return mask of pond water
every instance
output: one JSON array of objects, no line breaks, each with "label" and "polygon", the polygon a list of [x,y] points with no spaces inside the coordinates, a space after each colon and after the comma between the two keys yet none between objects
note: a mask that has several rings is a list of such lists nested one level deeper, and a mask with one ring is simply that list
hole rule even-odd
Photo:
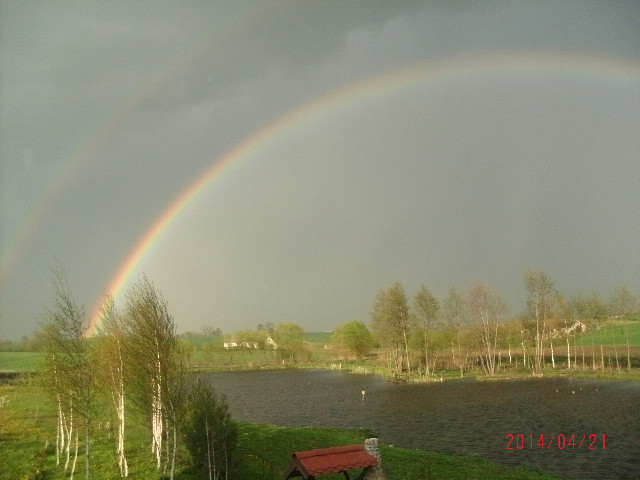
[{"label": "pond water", "polygon": [[[406,448],[478,455],[506,465],[536,467],[567,479],[637,479],[640,475],[640,382],[567,378],[482,381],[466,380],[424,384],[391,384],[374,375],[357,375],[334,371],[293,370],[285,370],[202,374],[218,391],[226,395],[233,417],[242,421],[290,426],[361,427],[372,429],[384,443]],[[543,433],[545,449],[538,444]],[[510,434],[514,436],[509,450]]]}]

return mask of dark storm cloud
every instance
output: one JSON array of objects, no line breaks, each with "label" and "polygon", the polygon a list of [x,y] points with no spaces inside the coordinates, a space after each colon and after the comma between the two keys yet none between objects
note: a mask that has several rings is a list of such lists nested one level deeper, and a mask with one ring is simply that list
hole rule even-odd
[{"label": "dark storm cloud", "polygon": [[[297,321],[309,328],[329,328],[351,316],[366,319],[375,292],[395,280],[431,285],[440,294],[453,283],[463,287],[479,276],[497,284],[518,308],[518,288],[523,269],[530,265],[547,268],[563,289],[610,288],[621,282],[638,291],[640,280],[630,267],[638,258],[638,223],[631,220],[638,210],[638,80],[603,71],[599,78],[572,74],[459,79],[438,86],[385,96],[313,119],[291,136],[225,178],[180,223],[186,231],[169,231],[143,266],[175,306],[180,328],[193,328],[210,321],[227,330],[264,321]],[[27,334],[50,295],[50,265],[63,264],[78,300],[90,309],[136,242],[180,193],[217,159],[259,129],[299,107],[345,85],[420,62],[505,54],[524,57],[530,52],[565,53],[575,58],[615,58],[637,66],[640,59],[640,8],[628,2],[383,2],[210,3],[82,3],[19,2],[0,6],[1,29],[2,137],[1,242],[3,258],[16,241],[25,244],[2,279],[0,337]],[[46,213],[29,239],[19,238],[20,226],[47,200]],[[62,195],[46,195],[63,174],[70,178]]]}]

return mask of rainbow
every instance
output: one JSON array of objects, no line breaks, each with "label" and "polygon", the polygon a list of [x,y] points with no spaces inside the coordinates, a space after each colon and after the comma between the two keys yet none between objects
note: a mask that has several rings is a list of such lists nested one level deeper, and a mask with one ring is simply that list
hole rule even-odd
[{"label": "rainbow", "polygon": [[[428,82],[445,81],[452,78],[494,73],[556,72],[609,78],[616,77],[640,82],[640,65],[627,61],[601,57],[553,54],[523,53],[476,57],[466,57],[438,62],[417,64],[380,75],[374,76],[340,88],[291,111],[254,133],[232,149],[221,158],[214,161],[211,167],[186,188],[176,201],[165,210],[133,248],[110,281],[105,293],[117,299],[127,285],[136,268],[158,239],[191,203],[217,179],[221,177],[231,166],[249,158],[296,127],[335,110],[378,96]],[[100,325],[100,312],[105,300],[101,299],[93,310],[88,329],[89,334],[93,334]]]}]

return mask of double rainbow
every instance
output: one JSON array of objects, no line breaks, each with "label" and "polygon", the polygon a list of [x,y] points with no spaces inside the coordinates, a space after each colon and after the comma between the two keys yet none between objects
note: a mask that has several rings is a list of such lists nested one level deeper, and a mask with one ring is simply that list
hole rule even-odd
[{"label": "double rainbow", "polygon": [[[338,89],[284,115],[256,132],[237,145],[222,157],[214,159],[212,166],[187,187],[177,200],[168,207],[132,249],[107,286],[105,295],[111,295],[117,299],[129,282],[137,266],[167,229],[193,202],[197,197],[234,165],[249,159],[293,128],[345,107],[362,101],[430,82],[441,82],[458,77],[472,77],[476,75],[491,73],[560,73],[600,77],[610,81],[617,79],[640,83],[640,65],[627,61],[600,57],[537,53],[517,54],[505,54],[472,58],[468,57],[432,63],[421,63],[380,75],[374,76]],[[90,319],[88,334],[94,333],[99,326],[101,309],[105,300],[101,300],[94,309]]]}]

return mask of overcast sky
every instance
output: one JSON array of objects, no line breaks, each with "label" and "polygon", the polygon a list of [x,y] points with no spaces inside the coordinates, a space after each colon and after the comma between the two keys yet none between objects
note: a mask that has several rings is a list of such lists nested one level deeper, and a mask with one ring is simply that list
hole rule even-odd
[{"label": "overcast sky", "polygon": [[91,313],[132,251],[168,208],[218,162],[253,138],[255,143],[203,189],[158,237],[128,277],[133,283],[145,273],[166,297],[180,332],[210,325],[229,332],[263,323],[297,322],[309,331],[328,330],[348,320],[368,320],[377,292],[399,280],[410,295],[423,284],[441,299],[452,285],[464,291],[476,280],[483,280],[503,293],[515,315],[524,308],[523,272],[529,267],[543,269],[567,295],[597,291],[604,297],[623,284],[640,295],[640,4],[636,2],[444,1],[422,2],[355,1],[233,2],[4,2],[0,3],[1,121],[0,338],[17,338],[34,330],[44,307],[53,301],[51,268],[63,266],[74,298]]}]

